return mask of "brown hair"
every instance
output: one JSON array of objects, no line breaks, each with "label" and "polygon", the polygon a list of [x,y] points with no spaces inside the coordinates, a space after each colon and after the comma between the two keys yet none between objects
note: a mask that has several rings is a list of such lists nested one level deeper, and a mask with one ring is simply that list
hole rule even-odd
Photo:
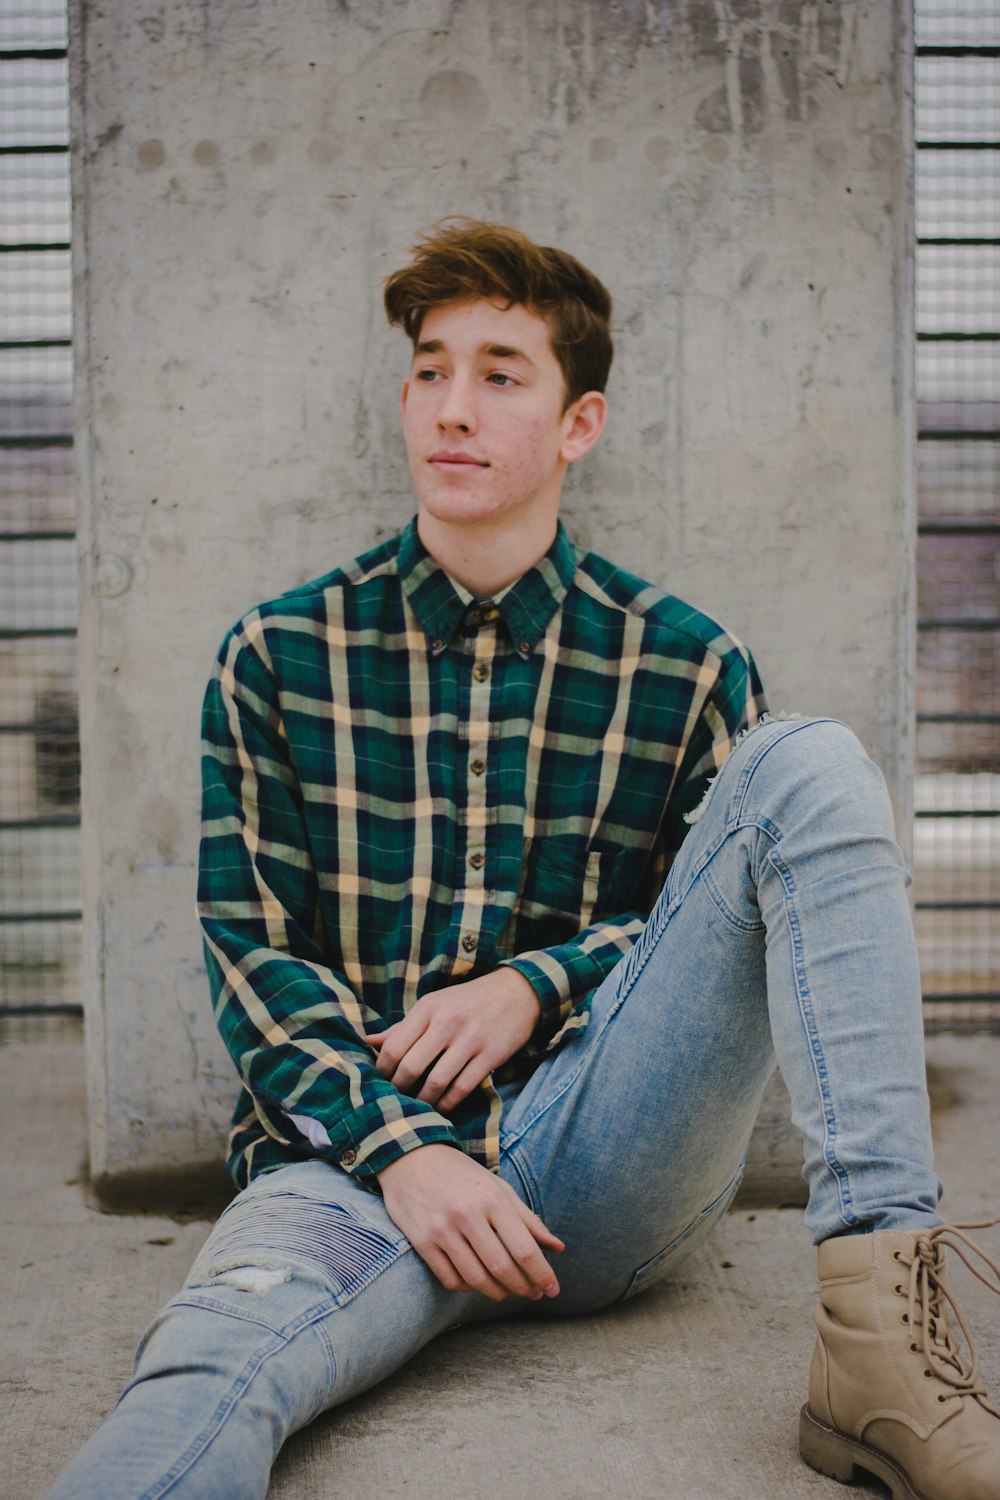
[{"label": "brown hair", "polygon": [[432,308],[458,302],[502,298],[510,305],[518,304],[544,319],[549,326],[552,348],[562,370],[566,387],[565,408],[587,391],[604,391],[614,354],[609,325],[612,308],[611,295],[597,277],[566,251],[538,245],[516,229],[458,215],[438,222],[429,233],[420,236],[412,249],[413,261],[387,278],[384,290],[385,311],[391,325],[400,326],[415,346],[425,317]]}]

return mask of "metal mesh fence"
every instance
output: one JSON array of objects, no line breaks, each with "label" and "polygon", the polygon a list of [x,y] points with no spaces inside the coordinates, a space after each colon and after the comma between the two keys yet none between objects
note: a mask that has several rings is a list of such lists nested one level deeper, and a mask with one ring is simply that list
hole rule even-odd
[{"label": "metal mesh fence", "polygon": [[918,720],[915,848],[916,916],[928,1026],[974,1027],[1000,1023],[1000,504],[1000,22],[997,0],[917,0],[915,76],[917,244],[917,356],[919,527],[918,554]]},{"label": "metal mesh fence", "polygon": [[55,1012],[79,1006],[79,747],[77,721],[76,570],[72,468],[72,406],[69,133],[65,0],[0,1],[0,685],[0,1009],[5,1013]]}]

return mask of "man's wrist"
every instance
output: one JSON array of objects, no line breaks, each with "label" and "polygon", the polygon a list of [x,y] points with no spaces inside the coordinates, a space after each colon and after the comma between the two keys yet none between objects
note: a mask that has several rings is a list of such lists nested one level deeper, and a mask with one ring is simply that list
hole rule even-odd
[{"label": "man's wrist", "polygon": [[383,1189],[387,1181],[394,1178],[398,1179],[414,1169],[425,1172],[433,1168],[435,1161],[440,1160],[440,1152],[453,1152],[458,1148],[439,1142],[428,1142],[415,1147],[402,1154],[373,1174]]}]

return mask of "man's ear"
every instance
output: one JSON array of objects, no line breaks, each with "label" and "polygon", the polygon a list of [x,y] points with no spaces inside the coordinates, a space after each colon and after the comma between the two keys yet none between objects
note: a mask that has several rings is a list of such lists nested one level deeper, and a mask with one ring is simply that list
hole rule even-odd
[{"label": "man's ear", "polygon": [[601,392],[593,391],[584,394],[571,404],[564,415],[565,433],[559,454],[568,465],[581,458],[592,449],[602,434],[607,416],[607,400]]},{"label": "man's ear", "polygon": [[410,382],[408,378],[403,380],[400,396],[401,413],[405,416],[406,407]]}]

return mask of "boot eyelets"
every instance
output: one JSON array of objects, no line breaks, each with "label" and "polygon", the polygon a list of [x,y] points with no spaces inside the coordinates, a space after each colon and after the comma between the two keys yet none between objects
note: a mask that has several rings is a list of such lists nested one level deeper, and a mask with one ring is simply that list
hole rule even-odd
[{"label": "boot eyelets", "polygon": [[922,1372],[923,1379],[930,1379],[934,1378],[933,1372],[929,1369],[925,1368]]},{"label": "boot eyelets", "polygon": [[921,1347],[916,1341],[911,1341],[908,1347],[910,1352],[917,1353],[921,1352]]},{"label": "boot eyelets", "polygon": [[896,1283],[893,1288],[895,1295],[907,1295],[907,1288],[901,1283]]},{"label": "boot eyelets", "polygon": [[910,1321],[908,1313],[904,1312],[901,1316],[900,1321],[905,1325],[909,1325]]},{"label": "boot eyelets", "polygon": [[892,1251],[891,1256],[892,1261],[899,1263],[901,1262],[901,1252],[897,1249]]},{"label": "boot eyelets", "polygon": [[936,1398],[938,1404],[943,1404],[947,1401],[948,1397],[943,1393],[939,1393]]}]

